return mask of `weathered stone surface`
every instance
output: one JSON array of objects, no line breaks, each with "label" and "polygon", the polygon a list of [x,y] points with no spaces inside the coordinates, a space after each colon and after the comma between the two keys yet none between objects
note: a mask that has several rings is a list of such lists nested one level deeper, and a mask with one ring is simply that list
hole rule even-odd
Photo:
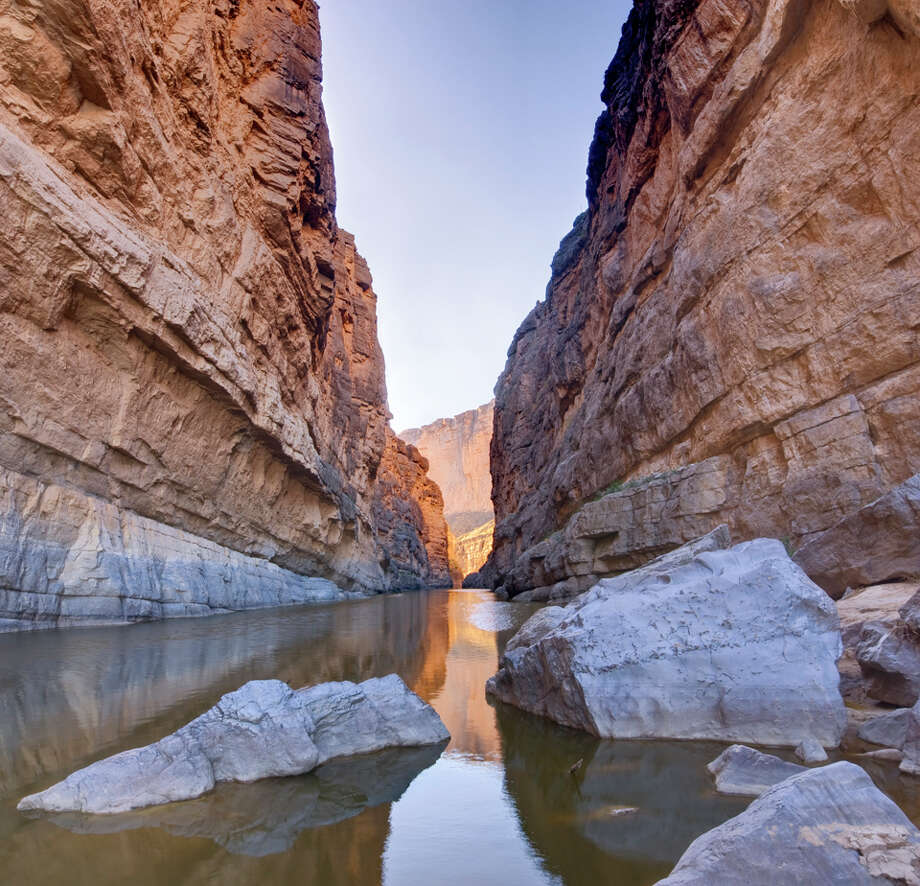
[{"label": "weathered stone surface", "polygon": [[860,726],[857,733],[858,737],[864,741],[888,748],[900,749],[904,747],[907,731],[910,708],[901,708],[872,718]]},{"label": "weathered stone surface", "polygon": [[609,547],[618,559],[646,557],[725,522],[737,540],[765,535],[785,539],[796,549],[920,470],[920,353],[916,319],[920,314],[920,207],[908,182],[920,178],[920,47],[914,2],[877,3],[882,17],[859,18],[850,2],[770,0],[735,5],[721,0],[636,2],[604,82],[604,104],[589,157],[588,209],[555,258],[546,298],[522,321],[496,389],[492,468],[496,516],[495,553],[485,573],[496,588],[514,572],[517,591],[553,583],[534,577],[519,583],[515,564],[541,539],[564,526],[578,508],[609,487],[680,471],[641,502],[625,489],[619,502],[625,517]]},{"label": "weathered stone surface", "polygon": [[695,840],[686,851],[670,876],[660,882],[658,886],[736,886],[765,886],[781,882],[813,886],[832,884],[920,884],[920,832],[889,798],[876,788],[867,774],[855,764],[840,762],[792,776],[761,795],[746,811]]},{"label": "weathered stone surface", "polygon": [[534,624],[525,623],[521,642],[511,641],[487,690],[501,700],[567,725],[607,737],[709,738],[758,744],[795,745],[808,736],[835,747],[847,723],[835,665],[842,646],[834,603],[789,559],[781,542],[759,538],[728,550],[676,551],[636,571],[600,583],[565,607],[542,610]]},{"label": "weathered stone surface", "polygon": [[915,636],[902,624],[889,625],[878,623],[869,623],[864,626],[855,652],[855,656],[867,685],[868,695],[877,700],[900,706],[912,706],[920,697],[920,644]]},{"label": "weathered stone surface", "polygon": [[[492,539],[494,528],[494,519],[470,531],[457,536],[455,540],[456,547],[455,560],[458,569],[463,578],[478,573],[479,568],[484,565],[492,548]],[[471,583],[471,587],[478,586]]]},{"label": "weathered stone surface", "polygon": [[760,752],[752,748],[737,744],[729,747],[706,767],[714,777],[716,790],[721,793],[746,796],[758,796],[769,788],[792,775],[805,771],[805,767],[785,761],[778,757]]},{"label": "weathered stone surface", "polygon": [[390,587],[397,589],[452,587],[449,559],[448,531],[443,512],[443,500],[440,489],[427,474],[428,462],[415,447],[407,443],[387,429],[387,443],[378,471],[373,510],[374,522],[383,551],[382,562],[385,573],[390,576]]},{"label": "weathered stone surface", "polygon": [[24,811],[112,813],[198,797],[224,781],[250,782],[269,777],[302,774],[333,758],[373,752],[386,747],[407,747],[438,743],[450,737],[437,714],[395,675],[359,683],[328,683],[295,691],[279,680],[253,681],[222,697],[216,706],[174,733],[149,746],[125,751],[81,769],[45,791],[23,798],[17,807]]},{"label": "weathered stone surface", "polygon": [[[65,1],[48,7],[8,3],[0,14],[0,329],[0,469],[67,491],[50,515],[41,509],[11,515],[30,524],[22,546],[34,552],[37,538],[50,539],[52,561],[84,524],[87,498],[118,509],[117,521],[126,526],[140,517],[201,541],[306,576],[322,577],[348,590],[392,587],[373,516],[377,471],[387,445],[387,404],[371,276],[350,235],[336,227],[332,154],[321,101],[320,36],[314,0],[259,4],[110,0]],[[114,553],[155,585],[157,571],[171,571],[144,548],[145,538],[126,534]],[[6,550],[5,577],[33,574],[34,563]],[[80,585],[58,576],[63,596],[82,597]],[[4,588],[8,595],[34,592],[15,581]],[[35,608],[13,601],[11,612]]]},{"label": "weathered stone surface", "polygon": [[904,741],[901,747],[904,755],[900,765],[900,771],[912,775],[920,775],[920,701],[910,709],[907,717]]},{"label": "weathered stone surface", "polygon": [[827,754],[821,744],[815,738],[806,738],[796,747],[795,752],[797,758],[808,764],[822,763],[828,759]]},{"label": "weathered stone surface", "polygon": [[429,475],[439,486],[444,497],[445,517],[451,529],[458,538],[488,522],[493,517],[489,452],[492,435],[494,400],[486,404],[452,417],[439,419],[427,425],[398,432],[399,436],[410,444],[416,446],[429,463]]},{"label": "weathered stone surface", "polygon": [[795,559],[810,576],[834,598],[841,596],[848,587],[859,587],[895,580],[902,580],[920,577],[920,473],[846,517],[834,526],[814,537],[796,553]]}]

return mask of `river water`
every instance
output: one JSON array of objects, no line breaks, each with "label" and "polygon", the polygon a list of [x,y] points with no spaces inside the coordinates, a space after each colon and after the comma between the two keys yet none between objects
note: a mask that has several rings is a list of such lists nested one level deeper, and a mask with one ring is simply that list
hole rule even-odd
[{"label": "river water", "polygon": [[[400,884],[649,884],[666,875],[692,838],[743,810],[749,801],[715,795],[704,767],[723,747],[707,743],[601,741],[487,700],[483,690],[505,641],[536,607],[497,601],[485,591],[436,591],[387,596],[326,606],[301,607],[113,628],[61,630],[0,635],[0,884]],[[361,680],[395,671],[438,711],[452,735],[446,747],[393,751],[328,764],[307,776],[223,786],[201,799],[115,816],[25,817],[14,810],[18,799],[101,757],[155,740],[185,723],[249,679],[277,677],[296,687],[329,680]],[[623,807],[639,807],[634,814],[616,814]]]}]

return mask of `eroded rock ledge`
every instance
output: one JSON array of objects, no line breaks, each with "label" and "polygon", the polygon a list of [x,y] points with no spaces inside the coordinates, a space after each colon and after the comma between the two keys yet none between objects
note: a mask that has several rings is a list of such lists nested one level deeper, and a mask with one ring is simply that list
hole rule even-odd
[{"label": "eroded rock ledge", "polygon": [[762,0],[740,5],[717,0],[637,2],[605,79],[604,110],[590,154],[587,210],[554,258],[547,295],[518,329],[496,391],[492,462],[496,549],[486,573],[494,588],[510,581],[516,591],[545,586],[588,572],[558,571],[523,555],[578,514],[585,522],[592,498],[621,486],[620,516],[603,531],[602,550],[578,556],[606,560],[618,572],[725,522],[736,540],[771,535],[797,548],[920,470],[920,353],[917,319],[920,314],[920,208],[911,183],[920,176],[920,32],[912,3]]},{"label": "eroded rock ledge", "polygon": [[[409,579],[415,587],[441,577],[423,542],[395,573],[374,513],[407,511],[411,490],[396,486],[378,490],[377,473],[388,448],[394,460],[408,456],[388,439],[386,394],[371,276],[350,235],[336,227],[332,154],[321,101],[320,39],[316,5],[310,0],[171,4],[160,0],[67,0],[50,8],[14,4],[0,18],[0,336],[0,467],[14,475],[3,532],[27,524],[29,537],[5,547],[6,616],[50,611],[9,597],[39,591],[29,584],[46,538],[51,561],[93,527],[85,520],[91,498],[109,526],[156,525],[167,546],[209,544],[291,574],[327,579],[346,589],[389,589]],[[97,583],[110,598],[121,593],[119,584],[106,584],[107,561],[118,557],[153,583],[169,566],[150,553],[144,533],[123,532],[114,552],[98,532],[78,554],[86,566],[98,541]],[[437,533],[414,511],[407,531]],[[28,482],[60,493],[20,494]],[[66,596],[84,593],[58,573]],[[140,601],[159,599],[145,590]]]}]

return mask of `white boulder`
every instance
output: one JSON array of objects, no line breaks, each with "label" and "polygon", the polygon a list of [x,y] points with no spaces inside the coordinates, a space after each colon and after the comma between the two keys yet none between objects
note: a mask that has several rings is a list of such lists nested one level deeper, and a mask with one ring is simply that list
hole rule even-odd
[{"label": "white boulder", "polygon": [[630,573],[603,581],[563,609],[538,614],[520,629],[527,643],[512,639],[500,663],[500,671],[487,682],[487,691],[501,700],[566,725],[604,737],[710,739],[757,744],[794,746],[810,736],[829,748],[838,744],[847,723],[836,664],[842,650],[838,619],[833,602],[790,559],[780,541],[760,539],[723,550],[697,552],[688,557],[679,550]]},{"label": "white boulder", "polygon": [[279,680],[253,681],[222,697],[213,708],[167,737],[149,746],[125,751],[87,766],[42,792],[22,798],[17,808],[23,811],[113,813],[197,797],[212,789],[218,781],[252,782],[264,778],[302,774],[332,758],[372,752],[387,747],[407,747],[438,743],[450,736],[436,712],[410,691],[396,674],[360,683],[329,683],[295,691]]}]

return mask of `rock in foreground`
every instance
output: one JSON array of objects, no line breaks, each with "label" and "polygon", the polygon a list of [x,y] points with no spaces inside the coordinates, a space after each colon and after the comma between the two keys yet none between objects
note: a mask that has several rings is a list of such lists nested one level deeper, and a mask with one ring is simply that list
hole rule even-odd
[{"label": "rock in foreground", "polygon": [[806,771],[805,767],[785,761],[775,756],[763,753],[743,745],[736,744],[729,747],[706,767],[713,776],[718,793],[746,796],[758,796],[771,787],[791,776]]},{"label": "rock in foreground", "polygon": [[113,813],[197,797],[212,789],[218,781],[252,782],[264,778],[302,774],[333,758],[368,753],[390,747],[412,747],[436,743],[450,737],[436,712],[409,690],[399,677],[393,674],[356,684],[348,682],[327,683],[295,691],[279,680],[253,681],[222,697],[218,704],[171,735],[151,745],[118,753],[80,770],[45,791],[24,798],[17,807],[23,811]]},{"label": "rock in foreground", "polygon": [[498,673],[487,683],[487,690],[501,700],[566,725],[605,737],[713,739],[758,744],[794,746],[810,736],[827,746],[837,746],[847,722],[835,663],[842,649],[835,605],[789,558],[781,542],[761,538],[724,551],[704,551],[681,563],[679,550],[642,569],[602,582],[561,611],[542,616],[542,629],[534,631],[529,621],[520,630],[531,637],[527,644],[509,643]]},{"label": "rock in foreground", "polygon": [[697,838],[688,848],[669,877],[659,882],[659,886],[732,886],[737,883],[749,886],[783,883],[820,886],[828,884],[920,884],[920,832],[886,795],[876,788],[867,774],[859,767],[844,761],[788,778],[759,797],[745,812]]}]

